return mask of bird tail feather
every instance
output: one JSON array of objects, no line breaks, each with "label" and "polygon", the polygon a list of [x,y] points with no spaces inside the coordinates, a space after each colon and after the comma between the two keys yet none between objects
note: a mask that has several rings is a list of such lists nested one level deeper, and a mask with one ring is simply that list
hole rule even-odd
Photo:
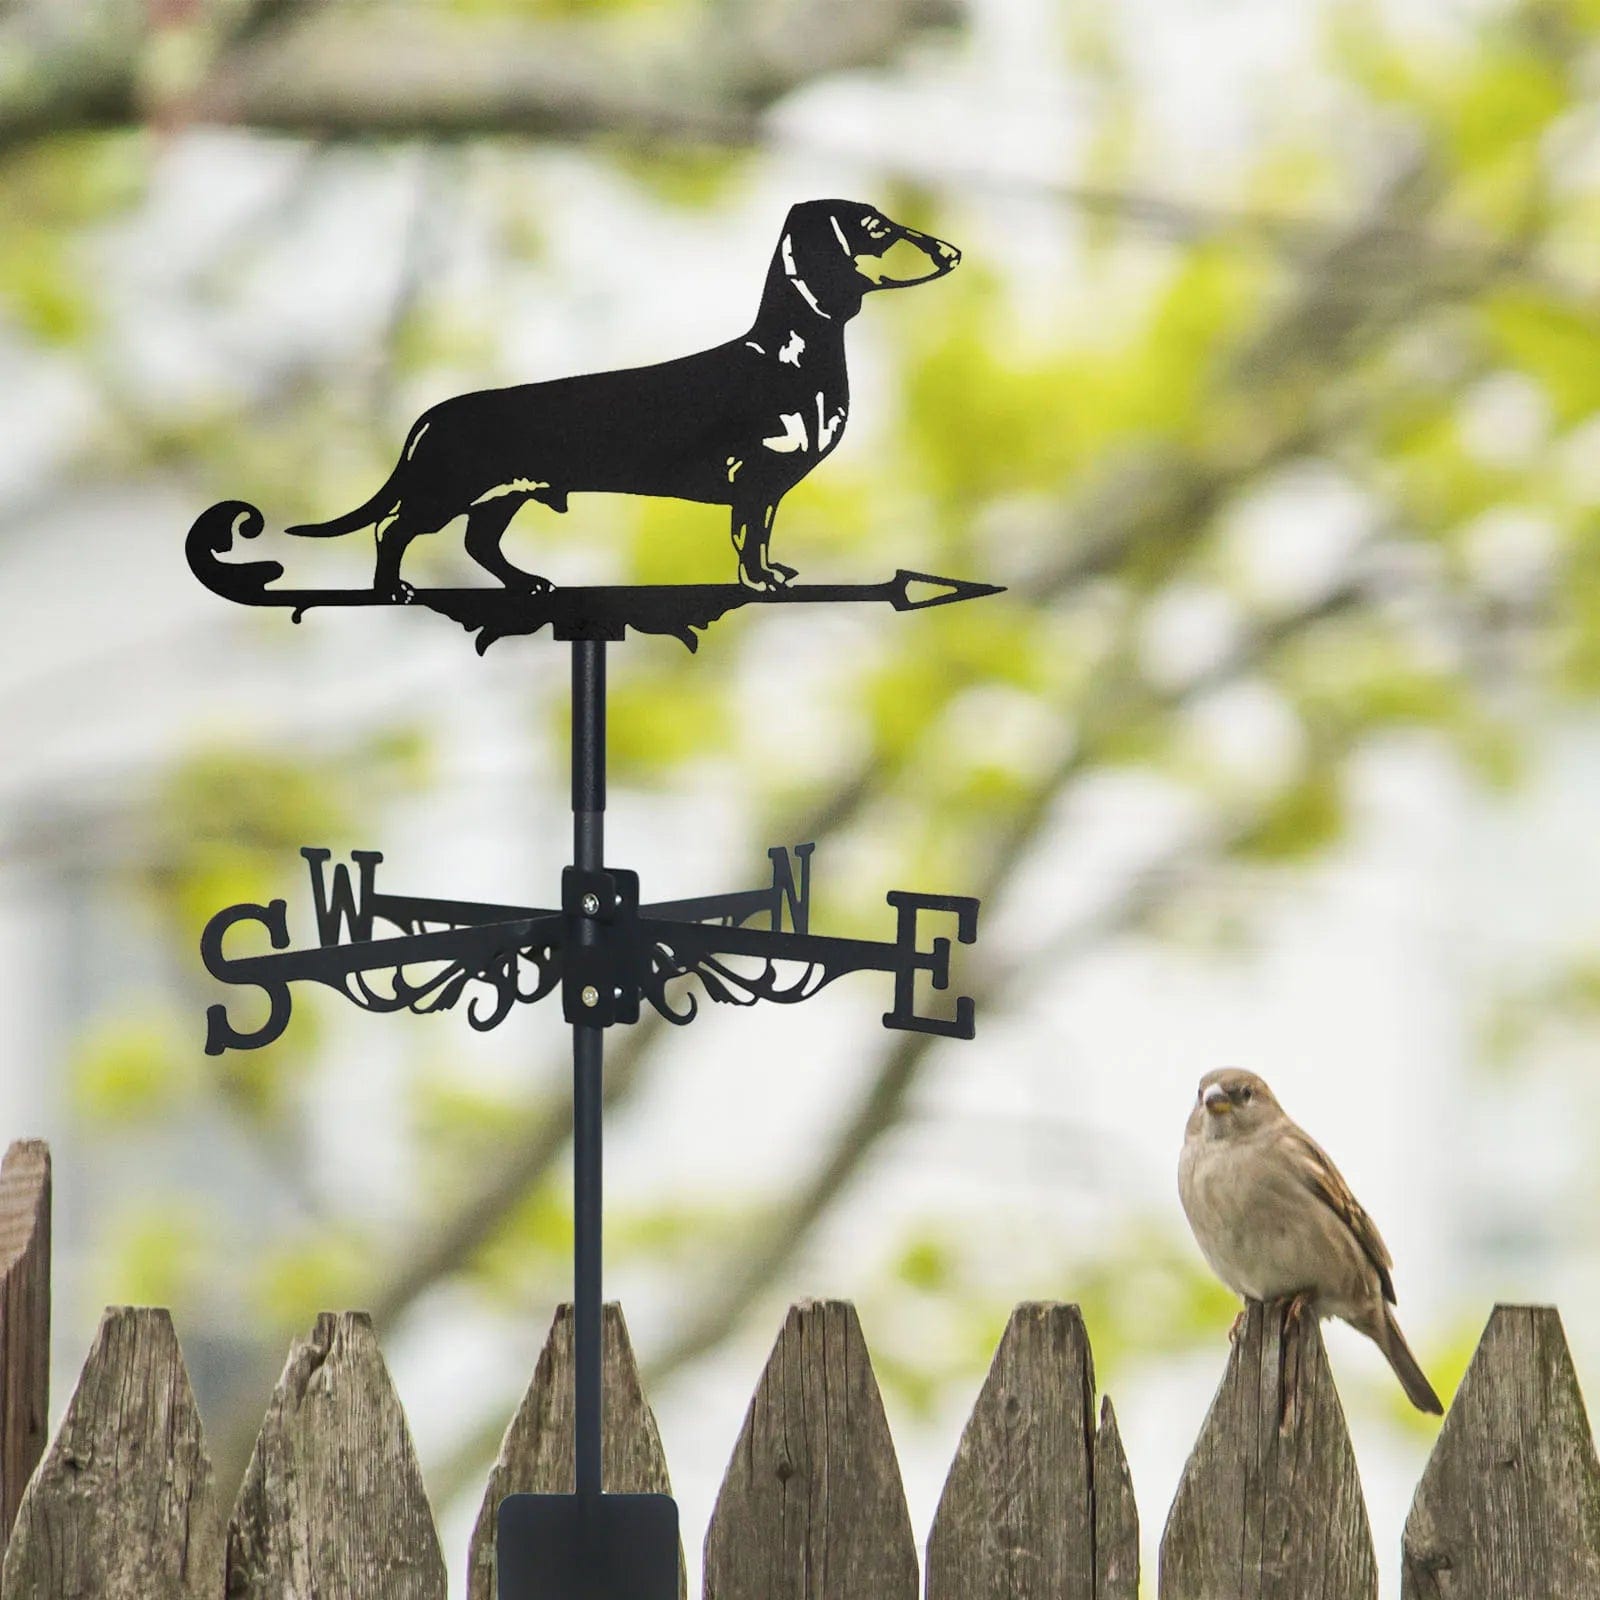
[{"label": "bird tail feather", "polygon": [[1443,1415],[1443,1405],[1406,1342],[1392,1307],[1385,1304],[1383,1337],[1377,1341],[1412,1404],[1421,1411],[1437,1415]]}]

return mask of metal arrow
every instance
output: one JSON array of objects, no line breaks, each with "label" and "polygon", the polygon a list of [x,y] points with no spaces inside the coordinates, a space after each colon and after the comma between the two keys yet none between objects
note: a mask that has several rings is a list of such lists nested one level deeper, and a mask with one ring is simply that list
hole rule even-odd
[{"label": "metal arrow", "polygon": [[540,591],[485,587],[417,588],[397,597],[375,589],[280,589],[272,586],[284,571],[277,561],[229,562],[218,558],[238,539],[254,539],[264,526],[260,511],[244,501],[215,504],[194,521],[186,542],[186,556],[194,575],[212,592],[237,604],[290,608],[296,622],[312,607],[416,605],[447,615],[475,634],[479,654],[501,637],[534,633],[549,625],[557,641],[621,641],[627,630],[678,637],[691,651],[698,647],[697,631],[743,606],[876,602],[907,612],[1004,592],[1003,587],[902,569],[879,583],[804,583],[759,592],[737,584],[611,585],[561,587]]}]

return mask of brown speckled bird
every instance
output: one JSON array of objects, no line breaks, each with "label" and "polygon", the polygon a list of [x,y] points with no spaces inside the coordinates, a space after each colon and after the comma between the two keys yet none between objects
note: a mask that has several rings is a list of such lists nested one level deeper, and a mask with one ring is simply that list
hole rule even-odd
[{"label": "brown speckled bird", "polygon": [[1392,1258],[1377,1229],[1323,1149],[1290,1119],[1260,1076],[1235,1068],[1206,1073],[1189,1117],[1179,1167],[1179,1193],[1192,1230],[1208,1263],[1230,1290],[1251,1301],[1292,1299],[1291,1316],[1310,1305],[1318,1316],[1337,1316],[1370,1338],[1385,1355],[1413,1406],[1438,1415],[1444,1408],[1404,1339],[1393,1309]]}]

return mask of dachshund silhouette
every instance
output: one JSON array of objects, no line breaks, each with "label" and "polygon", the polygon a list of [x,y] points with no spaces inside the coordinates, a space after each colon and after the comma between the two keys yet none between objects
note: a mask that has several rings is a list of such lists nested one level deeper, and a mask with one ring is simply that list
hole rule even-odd
[{"label": "dachshund silhouette", "polygon": [[666,497],[729,507],[740,583],[757,592],[784,586],[797,574],[768,555],[779,500],[837,446],[847,421],[849,398],[844,331],[868,292],[922,283],[947,274],[961,259],[955,246],[893,222],[868,204],[818,199],[791,207],[768,272],[756,319],[746,334],[710,349],[657,365],[468,393],[432,406],[411,428],[400,459],[384,485],[360,507],[328,522],[290,526],[289,534],[332,537],[376,525],[375,591],[403,600],[413,591],[400,578],[401,559],[411,540],[466,515],[465,551],[507,587],[546,592],[549,581],[515,567],[501,552],[500,540],[519,507],[531,499],[562,513],[572,493],[599,492]]}]

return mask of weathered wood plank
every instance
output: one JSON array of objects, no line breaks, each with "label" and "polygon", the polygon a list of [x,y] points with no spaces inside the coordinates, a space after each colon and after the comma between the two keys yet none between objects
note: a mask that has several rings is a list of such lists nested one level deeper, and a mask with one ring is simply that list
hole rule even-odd
[{"label": "weathered wood plank", "polygon": [[1139,1589],[1139,1521],[1131,1477],[1111,1402],[1108,1396],[1102,1402],[1099,1427],[1095,1436],[1093,1479],[1095,1500],[1095,1600],[1137,1600]]},{"label": "weathered wood plank", "polygon": [[1600,1596],[1600,1464],[1559,1314],[1554,1307],[1496,1306],[1442,1428],[1414,1498],[1403,1539],[1402,1600],[1526,1600],[1533,1596]]},{"label": "weathered wood plank", "polygon": [[59,1430],[23,1498],[0,1584],[5,1600],[216,1600],[223,1592],[223,1536],[221,1508],[190,1384],[169,1315],[163,1310],[112,1308],[106,1312]]},{"label": "weathered wood plank", "polygon": [[[570,1303],[558,1308],[530,1384],[503,1439],[499,1457],[489,1479],[469,1547],[468,1600],[495,1600],[495,1537],[499,1501],[512,1493],[570,1493],[574,1491],[573,1313]],[[670,1477],[655,1418],[645,1398],[625,1320],[617,1303],[606,1303],[603,1318],[603,1393],[602,1484],[611,1493],[671,1493]],[[679,1600],[686,1596],[686,1573],[680,1544]]]},{"label": "weathered wood plank", "polygon": [[11,1143],[0,1166],[0,1557],[4,1552],[27,1483],[41,1458],[48,1438],[51,1234],[51,1168],[48,1147],[43,1141],[30,1140]]},{"label": "weathered wood plank", "polygon": [[367,1315],[323,1313],[308,1340],[296,1341],[274,1394],[235,1505],[227,1540],[227,1594],[230,1600],[308,1600],[315,1596],[408,1600],[445,1600],[447,1585],[441,1550],[406,1422]]},{"label": "weathered wood plank", "polygon": [[1356,1465],[1318,1327],[1312,1316],[1286,1326],[1283,1303],[1251,1304],[1197,1443],[1186,1466],[1162,1536],[1158,1593],[1162,1600],[1370,1600],[1378,1593],[1376,1564]]},{"label": "weathered wood plank", "polygon": [[705,1543],[705,1600],[918,1600],[918,1562],[894,1448],[854,1307],[846,1301],[803,1302],[791,1309],[752,1400],[713,1512]]},{"label": "weathered wood plank", "polygon": [[[1137,1525],[1134,1513],[1131,1548],[1123,1517],[1133,1512],[1126,1465],[1108,1406],[1106,1426],[1096,1438],[1092,1354],[1078,1307],[1052,1303],[1023,1303],[1014,1310],[958,1446],[935,1516],[927,1547],[927,1600],[1057,1600],[1061,1596],[1135,1595],[1137,1586]],[[1110,1547],[1104,1552],[1105,1585],[1099,1585],[1101,1520]],[[1099,1502],[1096,1472],[1104,1456],[1106,1505]]]}]

